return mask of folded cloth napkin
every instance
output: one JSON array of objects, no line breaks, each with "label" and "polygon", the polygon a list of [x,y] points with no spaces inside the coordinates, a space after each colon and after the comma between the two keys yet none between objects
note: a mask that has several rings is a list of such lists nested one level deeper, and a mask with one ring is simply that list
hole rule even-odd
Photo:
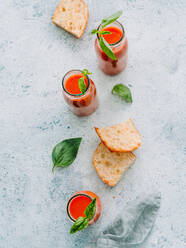
[{"label": "folded cloth napkin", "polygon": [[103,230],[97,240],[96,247],[97,248],[133,248],[137,247],[144,242],[150,233],[156,219],[157,213],[160,206],[161,196],[158,192],[158,194],[148,196],[144,198],[144,197],[135,200],[129,203],[128,205],[116,219]]}]

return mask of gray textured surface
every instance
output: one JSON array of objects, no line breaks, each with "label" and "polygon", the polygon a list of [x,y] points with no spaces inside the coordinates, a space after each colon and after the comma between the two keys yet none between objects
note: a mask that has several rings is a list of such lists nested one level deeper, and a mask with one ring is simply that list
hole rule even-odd
[{"label": "gray textured surface", "polygon": [[[1,56],[0,67],[0,144],[0,248],[69,248],[82,247],[96,235],[96,230],[100,230],[121,208],[123,203],[135,198],[138,194],[159,190],[162,195],[162,203],[158,218],[150,237],[142,247],[147,248],[184,248],[186,244],[186,222],[184,217],[186,208],[186,176],[185,172],[186,152],[186,115],[185,111],[186,103],[186,33],[186,0],[156,1],[116,1],[101,1],[95,0],[89,1],[90,17],[87,29],[82,39],[77,40],[51,23],[50,19],[57,4],[56,0],[9,0],[0,2],[1,15],[0,20],[0,52]],[[99,141],[93,129],[94,125],[100,126],[122,122],[129,117],[133,118],[143,137],[143,146],[136,152],[137,161],[128,171],[119,185],[112,189],[103,184],[97,176],[91,164],[91,156]],[[127,69],[121,74],[115,77],[108,77],[98,70],[93,47],[94,37],[90,36],[89,32],[103,16],[109,15],[119,9],[123,9],[124,13],[120,20],[125,25],[129,42],[129,60]],[[78,118],[72,114],[64,103],[61,93],[61,78],[66,71],[73,68],[87,68],[94,73],[92,77],[97,87],[100,100],[100,106],[96,113],[87,118]],[[103,214],[100,220],[93,226],[84,231],[73,236],[69,235],[70,222],[66,215],[65,208],[67,200],[74,192],[83,189],[87,189],[98,193],[102,200],[103,206]],[[52,174],[51,152],[54,145],[62,139],[81,135],[83,139],[78,156],[74,164],[67,168],[57,170]],[[132,105],[128,105],[109,93],[115,83],[130,83],[134,101]]]}]

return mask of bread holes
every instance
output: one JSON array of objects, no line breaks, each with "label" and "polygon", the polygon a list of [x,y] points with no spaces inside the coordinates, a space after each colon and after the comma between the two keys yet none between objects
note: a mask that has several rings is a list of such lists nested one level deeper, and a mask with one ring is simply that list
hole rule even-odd
[{"label": "bread holes", "polygon": [[111,163],[107,160],[106,162],[105,160],[105,164],[107,167],[111,165]]},{"label": "bread holes", "polygon": [[66,11],[65,7],[62,7],[62,11],[65,12]]},{"label": "bread holes", "polygon": [[106,157],[105,156],[102,152],[101,157],[102,158]]},{"label": "bread holes", "polygon": [[[134,154],[131,152],[126,152],[122,153],[118,152],[112,152],[102,143],[100,143],[94,153],[92,161],[93,161],[93,165],[95,168],[100,178],[107,184],[112,187],[116,185],[121,179],[126,170],[133,164],[136,158]],[[104,158],[102,158],[103,153],[104,154]]]}]

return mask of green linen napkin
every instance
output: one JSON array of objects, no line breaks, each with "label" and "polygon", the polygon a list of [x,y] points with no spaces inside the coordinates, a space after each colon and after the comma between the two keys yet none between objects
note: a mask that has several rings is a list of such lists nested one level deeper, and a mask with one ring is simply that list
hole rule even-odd
[{"label": "green linen napkin", "polygon": [[156,194],[150,195],[144,198],[144,196],[133,201],[128,204],[128,205],[116,219],[103,230],[97,240],[96,247],[99,248],[133,248],[137,247],[143,243],[150,233],[156,219],[157,213],[160,206],[161,197],[160,193]]}]

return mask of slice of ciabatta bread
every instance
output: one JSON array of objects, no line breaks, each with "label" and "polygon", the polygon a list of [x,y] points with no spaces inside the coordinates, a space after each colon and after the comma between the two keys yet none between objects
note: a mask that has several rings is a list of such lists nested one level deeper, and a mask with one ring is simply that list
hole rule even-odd
[{"label": "slice of ciabatta bread", "polygon": [[134,162],[136,158],[136,156],[131,152],[119,153],[121,152],[112,152],[102,143],[100,143],[94,153],[92,158],[93,164],[97,173],[104,183],[108,184],[108,185],[113,187],[114,186],[119,182],[125,172]]},{"label": "slice of ciabatta bread", "polygon": [[95,128],[96,131],[101,140],[110,151],[115,152],[126,152],[136,150],[141,144],[141,137],[132,120],[130,119],[122,124],[120,124],[114,125],[110,127],[100,128]]},{"label": "slice of ciabatta bread", "polygon": [[52,18],[52,22],[78,38],[80,38],[83,34],[87,25],[89,14],[88,8],[84,1],[82,0],[61,0],[56,9],[54,14]]}]

